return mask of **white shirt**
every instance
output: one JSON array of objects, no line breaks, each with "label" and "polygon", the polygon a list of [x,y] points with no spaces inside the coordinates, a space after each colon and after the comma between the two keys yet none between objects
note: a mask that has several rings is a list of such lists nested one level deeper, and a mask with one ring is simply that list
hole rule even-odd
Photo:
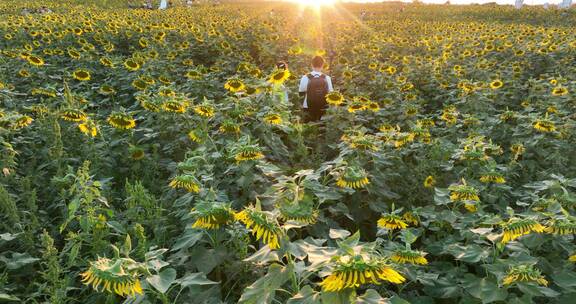
[{"label": "white shirt", "polygon": [[[299,92],[303,93],[307,92],[308,84],[309,80],[307,75],[304,75],[301,79],[299,87]],[[330,76],[326,75],[326,79],[328,86],[328,91],[331,92],[333,91],[333,87]],[[314,76],[319,76],[323,74],[323,73],[315,71],[313,71],[309,74],[311,74]],[[308,108],[307,102],[307,98],[305,97],[303,104],[303,108]]]}]

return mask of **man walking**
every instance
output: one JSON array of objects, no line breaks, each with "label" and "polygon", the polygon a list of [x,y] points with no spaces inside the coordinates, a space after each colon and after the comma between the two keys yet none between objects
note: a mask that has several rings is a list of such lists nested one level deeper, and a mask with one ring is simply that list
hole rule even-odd
[{"label": "man walking", "polygon": [[322,72],[325,62],[323,58],[319,56],[317,56],[312,59],[312,71],[303,77],[300,82],[299,91],[300,96],[305,96],[303,104],[303,108],[308,114],[307,121],[320,121],[325,112],[327,107],[326,96],[328,93],[333,91],[333,87],[330,76],[323,73]]}]

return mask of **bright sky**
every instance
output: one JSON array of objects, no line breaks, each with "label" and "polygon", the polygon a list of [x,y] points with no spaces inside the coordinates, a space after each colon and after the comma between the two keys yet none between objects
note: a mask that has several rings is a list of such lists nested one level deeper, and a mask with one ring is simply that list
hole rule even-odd
[{"label": "bright sky", "polygon": [[[453,4],[466,4],[475,3],[482,4],[486,3],[495,2],[499,4],[503,4],[514,5],[515,0],[449,0]],[[554,4],[558,4],[562,2],[562,0],[524,0],[524,4],[529,5],[541,5],[545,3]],[[334,0],[289,0],[287,1],[300,2],[310,3],[317,2],[329,2]],[[384,2],[381,0],[344,0],[344,2],[359,2],[363,3],[368,2]],[[446,0],[420,0],[426,3],[431,3],[442,4],[446,2]],[[403,0],[403,2],[412,2],[407,0]],[[576,1],[573,0],[573,1],[576,5]]]}]

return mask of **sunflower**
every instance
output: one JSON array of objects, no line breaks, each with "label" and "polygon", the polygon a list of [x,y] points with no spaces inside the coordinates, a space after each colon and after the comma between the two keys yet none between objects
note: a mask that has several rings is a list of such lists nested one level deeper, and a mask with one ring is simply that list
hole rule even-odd
[{"label": "sunflower", "polygon": [[126,130],[134,128],[136,125],[136,121],[129,115],[125,113],[119,112],[114,112],[107,118],[107,122],[113,127],[119,129],[126,129]]},{"label": "sunflower", "polygon": [[262,240],[262,242],[268,245],[272,250],[280,248],[280,240],[282,236],[282,232],[276,221],[271,218],[268,214],[258,210],[253,207],[248,207],[243,210],[235,214],[235,218],[246,226],[247,229],[251,230],[252,234],[256,237],[256,240]]},{"label": "sunflower", "polygon": [[130,158],[133,160],[140,160],[144,158],[146,154],[145,153],[144,149],[143,149],[139,147],[133,146],[129,148]]},{"label": "sunflower", "polygon": [[570,256],[568,260],[571,262],[575,262],[576,264],[576,254],[574,254]]},{"label": "sunflower", "polygon": [[399,250],[395,252],[394,253],[391,257],[391,260],[397,263],[406,264],[408,264],[427,265],[428,263],[427,259],[425,257],[426,253],[417,251],[410,250],[406,249],[407,250]]},{"label": "sunflower", "polygon": [[479,191],[475,188],[466,184],[465,180],[463,180],[463,184],[452,185],[448,188],[450,191],[450,199],[455,202],[462,201],[479,201],[480,199],[478,195]]},{"label": "sunflower", "polygon": [[60,117],[66,121],[79,122],[85,121],[87,119],[87,115],[82,111],[78,109],[68,109],[61,111]]},{"label": "sunflower", "polygon": [[95,137],[96,137],[98,133],[98,129],[97,126],[92,120],[88,119],[82,123],[78,125],[79,130],[84,134],[88,136]]},{"label": "sunflower", "polygon": [[196,178],[192,175],[188,174],[182,174],[184,175],[180,175],[176,176],[170,181],[169,186],[174,189],[184,189],[192,193],[199,193],[200,191],[200,185]]},{"label": "sunflower", "polygon": [[381,228],[385,228],[389,230],[404,229],[408,227],[408,224],[399,216],[395,214],[384,214],[377,222],[377,226]]},{"label": "sunflower", "polygon": [[284,221],[294,221],[300,223],[309,225],[316,223],[317,219],[319,215],[319,211],[314,207],[314,202],[312,198],[305,194],[303,199],[294,201],[284,198],[285,199],[280,199],[276,205],[276,207],[280,212],[279,218]]},{"label": "sunflower", "polygon": [[262,153],[258,147],[248,146],[244,146],[246,147],[241,147],[234,157],[237,163],[243,162],[245,161],[258,160],[264,158],[264,154]]},{"label": "sunflower", "polygon": [[22,69],[20,71],[19,69],[18,76],[25,78],[29,77],[31,76],[30,72],[26,71],[28,70]]},{"label": "sunflower", "polygon": [[484,183],[491,183],[502,184],[506,182],[505,178],[500,174],[495,172],[493,172],[484,174],[480,177],[480,181]]},{"label": "sunflower", "polygon": [[552,95],[555,96],[563,96],[568,94],[568,89],[564,87],[555,87],[552,91]]},{"label": "sunflower", "polygon": [[195,107],[194,108],[194,112],[199,115],[208,118],[210,118],[214,116],[215,111],[213,107],[209,105],[199,105]]},{"label": "sunflower", "polygon": [[367,172],[362,168],[355,166],[347,166],[337,179],[336,184],[339,188],[345,188],[360,189],[365,187],[370,183]]},{"label": "sunflower", "polygon": [[229,207],[222,203],[205,203],[203,202],[196,205],[192,210],[190,214],[196,220],[192,225],[193,228],[210,229],[218,229],[225,225],[231,224],[235,219],[233,211]]},{"label": "sunflower", "polygon": [[510,218],[507,223],[502,224],[503,230],[503,234],[501,242],[503,245],[518,238],[524,235],[530,234],[531,232],[541,233],[545,231],[545,227],[533,219],[528,219]]},{"label": "sunflower", "polygon": [[364,284],[379,284],[383,281],[399,284],[404,282],[405,278],[383,259],[379,258],[364,257],[360,254],[355,256],[342,256],[337,258],[335,267],[329,276],[325,277],[319,285],[322,287],[323,291],[330,292],[337,292],[349,288],[356,288]]},{"label": "sunflower", "polygon": [[167,112],[176,113],[185,113],[187,109],[186,104],[186,103],[180,101],[174,100],[169,100],[162,103],[162,109]]},{"label": "sunflower", "polygon": [[29,63],[35,66],[43,66],[45,63],[43,59],[39,57],[31,55],[32,56],[30,56],[26,58]]},{"label": "sunflower", "polygon": [[554,122],[550,121],[550,120],[546,118],[544,119],[540,119],[536,120],[533,124],[533,128],[538,131],[545,133],[554,132],[556,129]]},{"label": "sunflower", "polygon": [[264,116],[263,120],[267,123],[273,125],[280,125],[282,122],[282,118],[279,114],[273,113],[271,113]]},{"label": "sunflower", "polygon": [[108,96],[115,95],[116,93],[116,91],[112,86],[108,85],[103,85],[99,88],[98,92],[103,95]]},{"label": "sunflower", "polygon": [[136,60],[132,59],[126,59],[123,64],[126,69],[130,71],[135,71],[139,70],[141,66],[140,65]]},{"label": "sunflower", "polygon": [[28,126],[32,123],[34,119],[32,117],[25,115],[21,115],[13,121],[12,128],[15,129],[20,129]]},{"label": "sunflower", "polygon": [[113,67],[114,65],[114,64],[110,58],[106,57],[101,57],[99,60],[100,64],[102,64],[104,66],[109,67]]},{"label": "sunflower", "polygon": [[540,285],[547,286],[548,282],[541,273],[540,270],[534,268],[533,265],[519,265],[510,268],[503,280],[503,285],[510,285],[516,282],[534,282]]},{"label": "sunflower", "polygon": [[436,183],[436,181],[434,177],[430,175],[431,176],[426,177],[426,178],[423,183],[425,188],[433,188]]},{"label": "sunflower", "polygon": [[185,75],[188,79],[195,80],[201,79],[203,76],[203,75],[200,71],[196,70],[189,70]]},{"label": "sunflower", "polygon": [[134,88],[139,91],[143,91],[147,89],[145,88],[148,88],[148,84],[144,80],[140,79],[134,79],[131,84],[133,88]]},{"label": "sunflower", "polygon": [[353,102],[352,104],[348,106],[347,111],[350,113],[354,113],[356,112],[365,110],[368,107],[364,104],[359,102]]},{"label": "sunflower", "polygon": [[287,69],[277,69],[269,78],[268,82],[269,82],[275,85],[279,85],[285,82],[291,75],[290,71]]},{"label": "sunflower", "polygon": [[344,96],[340,93],[336,91],[332,91],[326,95],[326,102],[330,105],[337,106],[341,105],[344,101]]},{"label": "sunflower", "polygon": [[245,89],[245,85],[241,80],[237,79],[230,79],[225,83],[224,88],[230,92],[235,93],[242,91]]},{"label": "sunflower", "polygon": [[240,133],[240,125],[236,122],[232,120],[227,119],[222,122],[218,130],[222,133],[229,133],[236,134]]},{"label": "sunflower", "polygon": [[202,142],[202,138],[200,136],[200,132],[196,130],[192,130],[188,132],[188,138],[192,141],[198,143]]},{"label": "sunflower", "polygon": [[560,220],[554,220],[548,223],[546,229],[545,227],[545,232],[547,233],[559,235],[563,235],[576,234],[576,222],[573,221],[575,220],[569,219],[564,219]]},{"label": "sunflower", "polygon": [[129,272],[126,266],[134,262],[129,259],[122,259],[120,258],[112,260],[107,258],[98,258],[95,262],[90,262],[90,266],[88,270],[80,274],[82,278],[82,283],[86,285],[91,285],[97,291],[102,284],[102,291],[106,291],[110,293],[115,293],[123,297],[130,296],[134,296],[137,294],[143,294],[142,288],[138,276],[138,272]]},{"label": "sunflower", "polygon": [[76,80],[81,81],[88,81],[91,79],[91,75],[90,74],[87,70],[82,69],[78,69],[73,72],[73,76]]}]

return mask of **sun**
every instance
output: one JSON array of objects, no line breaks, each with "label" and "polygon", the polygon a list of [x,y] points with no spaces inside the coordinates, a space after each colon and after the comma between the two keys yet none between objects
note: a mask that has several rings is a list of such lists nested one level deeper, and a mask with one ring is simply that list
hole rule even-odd
[{"label": "sun", "polygon": [[331,6],[335,4],[338,0],[291,0],[289,1],[294,2],[304,6]]}]

